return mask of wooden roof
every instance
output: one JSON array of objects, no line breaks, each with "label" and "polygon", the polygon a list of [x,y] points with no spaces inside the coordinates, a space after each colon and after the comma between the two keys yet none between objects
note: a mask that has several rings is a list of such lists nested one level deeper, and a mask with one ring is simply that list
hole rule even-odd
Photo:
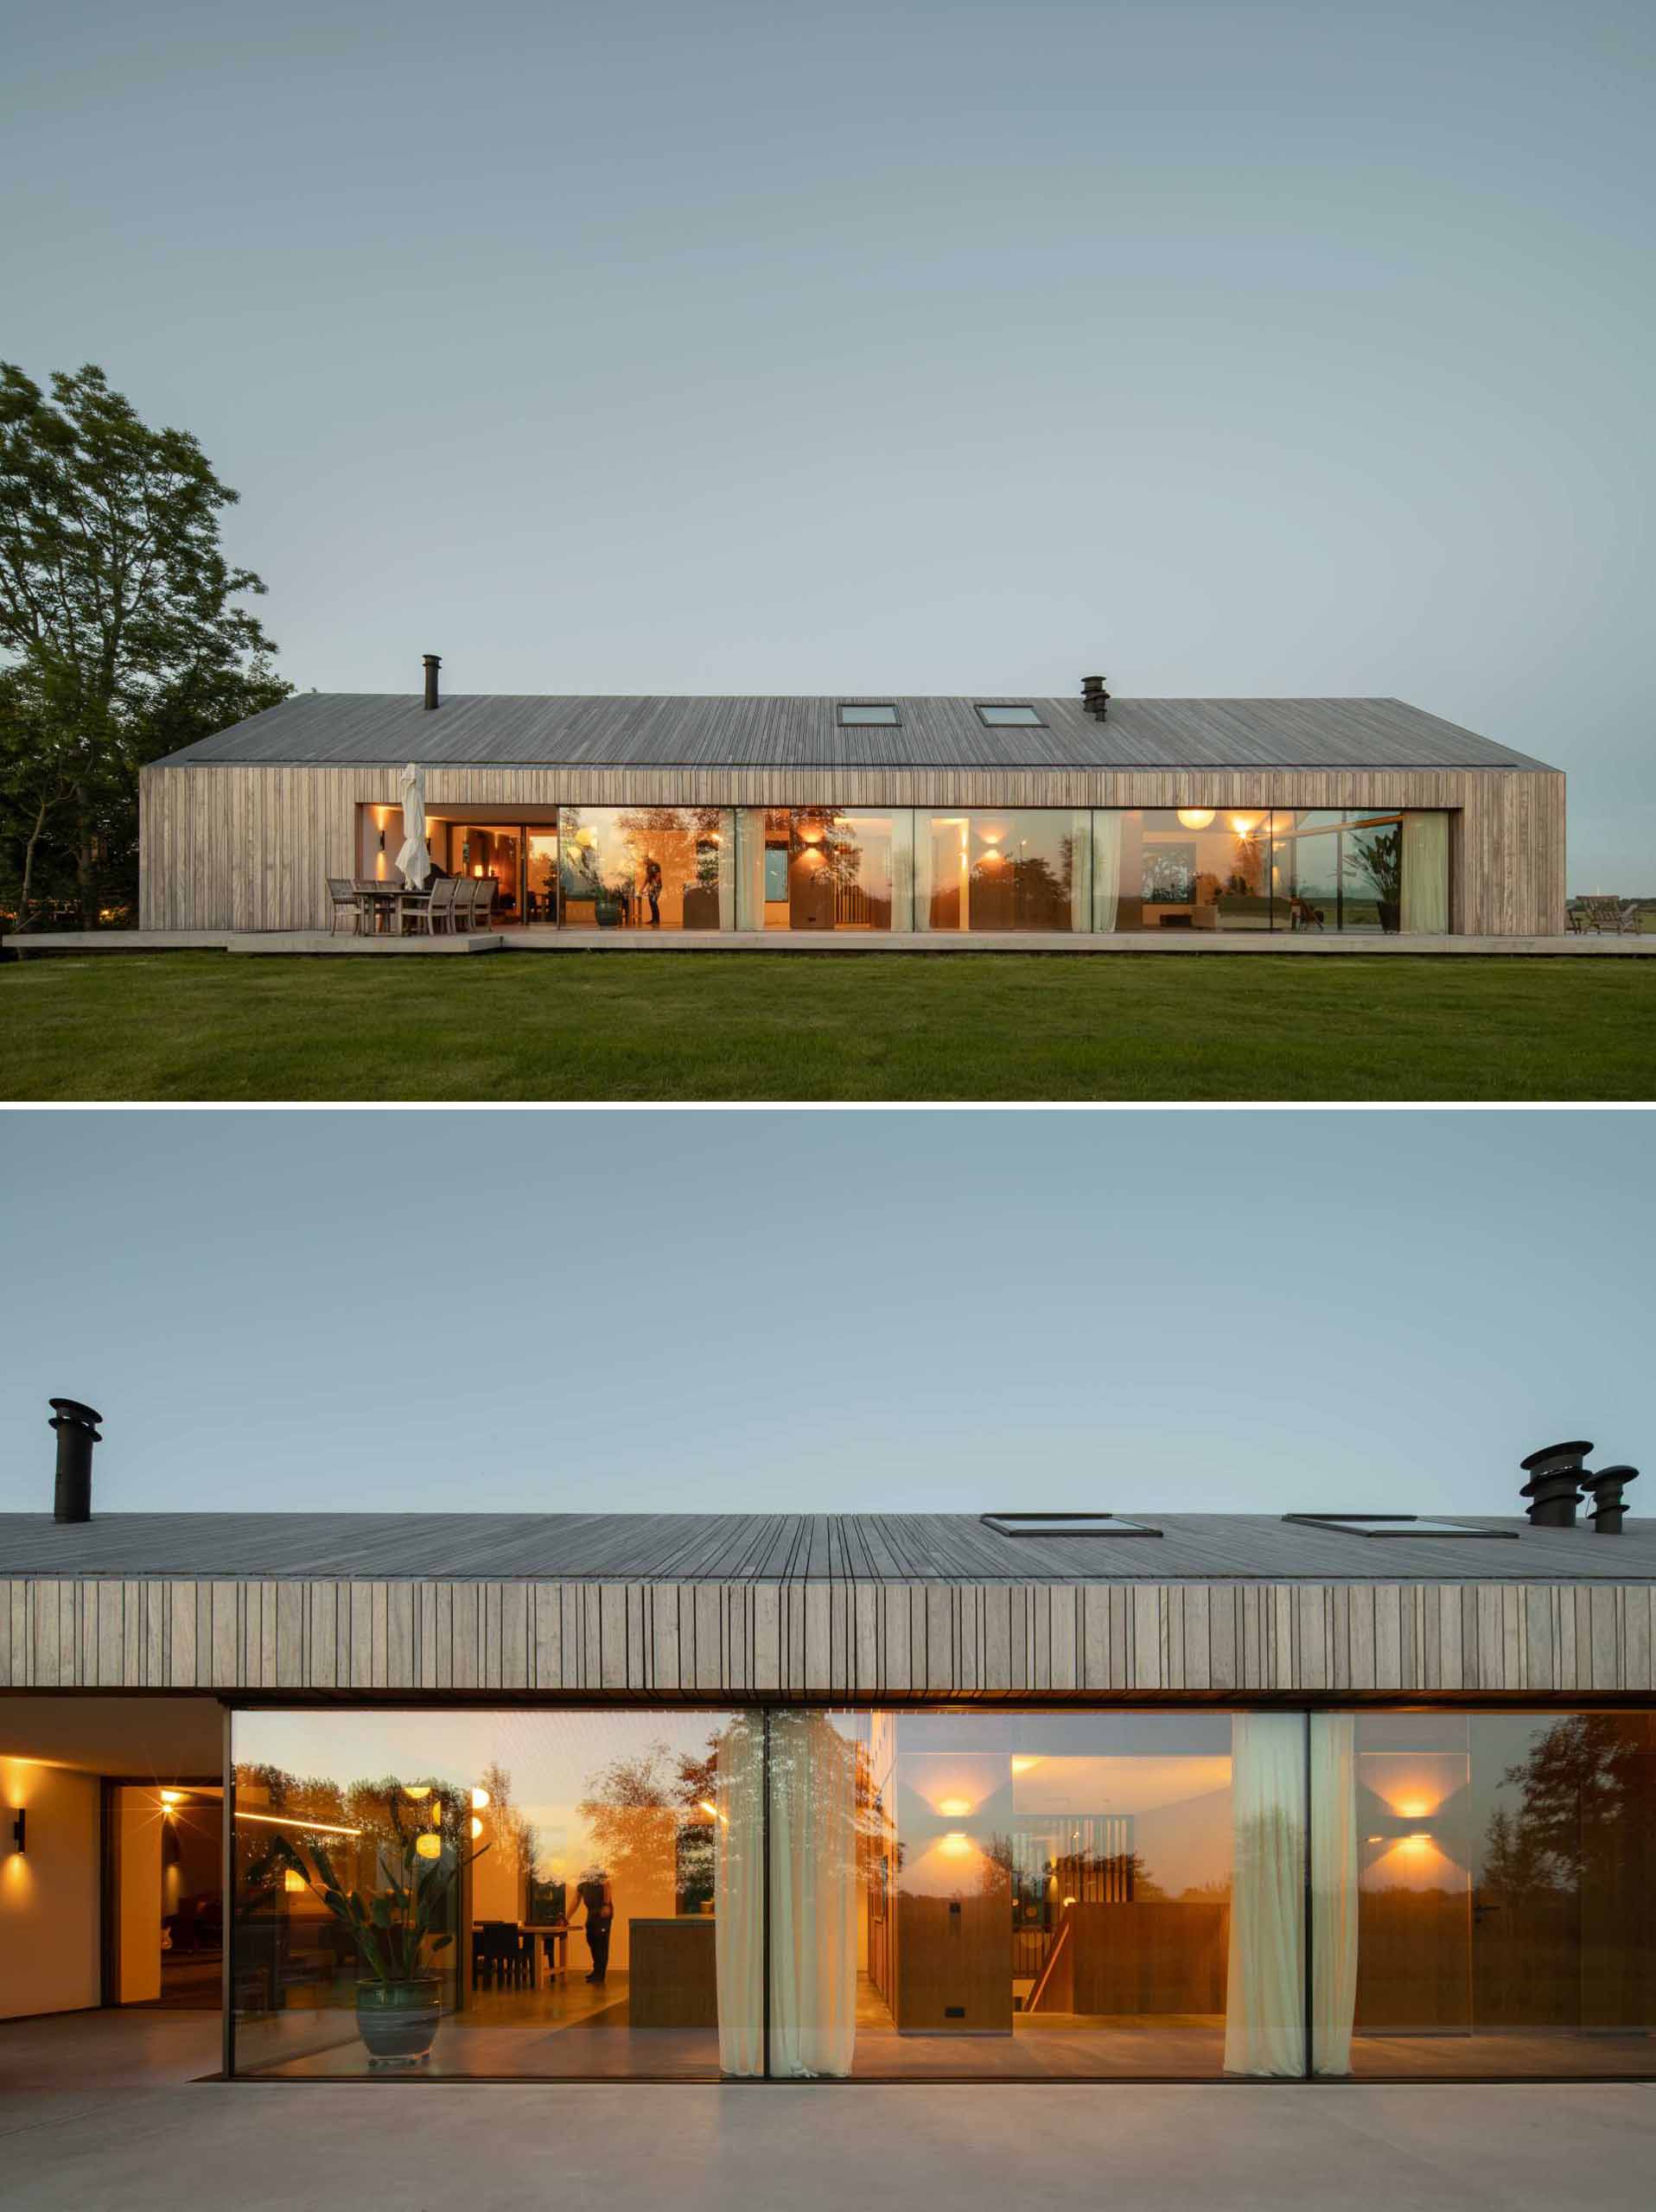
[{"label": "wooden roof", "polygon": [[986,728],[971,697],[901,697],[897,727],[840,728],[834,696],[455,696],[429,713],[417,696],[304,693],[168,757],[164,765],[252,764],[341,766],[565,766],[574,767],[761,767],[1149,769],[1310,769],[1467,768],[1538,769],[1545,765],[1397,699],[1113,699],[1103,724],[1088,716],[1078,698],[1033,700],[1044,728]]},{"label": "wooden roof", "polygon": [[1656,1521],[1634,1520],[1619,1537],[1598,1537],[1586,1523],[1569,1530],[1534,1529],[1523,1519],[1467,1518],[1471,1527],[1507,1533],[1504,1538],[1423,1536],[1381,1539],[1263,1516],[1164,1515],[1139,1514],[1161,1537],[1009,1538],[970,1515],[657,1515],[144,1513],[99,1515],[86,1524],[59,1525],[47,1514],[0,1514],[0,1578],[262,1580],[441,1578],[647,1583],[815,1582],[985,1584],[1267,1581],[1429,1583],[1656,1582]]}]

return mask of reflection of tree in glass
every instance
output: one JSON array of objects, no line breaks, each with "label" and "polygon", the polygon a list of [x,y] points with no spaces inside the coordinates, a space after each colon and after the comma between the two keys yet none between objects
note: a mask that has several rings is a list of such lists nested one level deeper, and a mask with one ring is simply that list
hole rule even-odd
[{"label": "reflection of tree in glass", "polygon": [[1656,1756],[1653,1752],[1651,1725],[1646,1716],[1601,1713],[1576,1713],[1551,1726],[1533,1743],[1525,1760],[1506,1770],[1502,1787],[1519,1791],[1519,1803],[1511,1811],[1499,1803],[1492,1814],[1484,1845],[1483,1882],[1514,1896],[1577,1891],[1589,1870],[1602,1871],[1606,1861],[1626,1862],[1629,1872],[1638,1876],[1651,1847],[1653,1812],[1656,1812]]},{"label": "reflection of tree in glass", "polygon": [[717,1736],[709,1738],[706,1754],[673,1754],[665,1741],[651,1741],[636,1756],[616,1758],[589,1779],[578,1810],[592,1834],[596,1862],[604,1867],[616,1888],[659,1877],[665,1866],[676,1867],[680,1910],[697,1911],[712,1894],[712,1839],[706,1808],[715,1802]]}]

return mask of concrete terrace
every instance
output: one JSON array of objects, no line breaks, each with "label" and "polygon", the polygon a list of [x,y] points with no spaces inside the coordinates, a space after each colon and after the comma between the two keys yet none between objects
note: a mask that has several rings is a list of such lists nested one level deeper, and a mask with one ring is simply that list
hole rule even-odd
[{"label": "concrete terrace", "polygon": [[1522,2085],[1024,2085],[989,2099],[971,2086],[502,2084],[407,2082],[228,2084],[204,2079],[218,2064],[217,2017],[103,2012],[0,2024],[0,2166],[7,2205],[21,2212],[79,2212],[86,2206],[173,2212],[183,2196],[261,2212],[323,2204],[400,2212],[463,2200],[472,2212],[555,2202],[569,2212],[720,2212],[786,2201],[794,2212],[946,2201],[958,2212],[1095,2201],[1175,2212],[1319,2212],[1335,2201],[1356,2212],[1540,2212],[1644,2204],[1656,2147],[1656,2084]]},{"label": "concrete terrace", "polygon": [[1090,956],[1114,955],[1424,958],[1441,957],[1656,958],[1656,932],[1636,938],[1568,933],[1553,936],[1406,936],[1333,932],[1167,931],[1104,934],[1056,932],[720,932],[629,929],[584,931],[509,927],[468,936],[363,937],[323,931],[102,931],[8,937],[0,949],[28,958],[74,954],[218,950],[245,955],[316,954],[373,957],[442,957],[505,951],[554,954],[743,953],[870,956],[916,953],[942,957],[992,953]]}]

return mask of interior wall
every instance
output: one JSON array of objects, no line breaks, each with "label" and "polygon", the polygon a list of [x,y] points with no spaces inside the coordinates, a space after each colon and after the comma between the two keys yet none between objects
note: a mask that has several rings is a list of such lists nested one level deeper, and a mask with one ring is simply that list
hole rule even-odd
[{"label": "interior wall", "polygon": [[161,1995],[162,1882],[162,1806],[157,1789],[128,1785],[118,1791],[116,1815],[119,1830],[119,1929],[118,1948],[117,1999],[121,2005],[150,2001]]},{"label": "interior wall", "polygon": [[99,1783],[96,1777],[9,1758],[0,1760],[0,1798],[6,1808],[26,1812],[24,1853],[10,1850],[10,1816],[6,1820],[0,1862],[0,2018],[97,2006],[100,2003]]}]

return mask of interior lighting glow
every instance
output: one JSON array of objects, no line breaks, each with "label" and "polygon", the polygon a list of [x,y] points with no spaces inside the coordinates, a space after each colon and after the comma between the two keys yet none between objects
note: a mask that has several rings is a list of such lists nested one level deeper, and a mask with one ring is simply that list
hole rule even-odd
[{"label": "interior lighting glow", "polygon": [[247,1821],[291,1827],[303,1834],[336,1834],[353,1837],[361,1835],[360,1827],[324,1823],[294,1815],[278,1815],[253,1812],[237,1807],[235,1816],[237,1822]]},{"label": "interior lighting glow", "polygon": [[432,1832],[421,1833],[416,1841],[416,1851],[421,1858],[429,1860],[435,1860],[440,1857],[442,1850],[441,1836]]},{"label": "interior lighting glow", "polygon": [[1210,827],[1215,817],[1215,810],[1203,808],[1188,807],[1176,809],[1176,818],[1181,826],[1193,830],[1200,830]]},{"label": "interior lighting glow", "polygon": [[473,1809],[476,1811],[481,1811],[487,1808],[492,1802],[489,1791],[486,1789],[480,1786],[473,1789],[471,1795]]}]

